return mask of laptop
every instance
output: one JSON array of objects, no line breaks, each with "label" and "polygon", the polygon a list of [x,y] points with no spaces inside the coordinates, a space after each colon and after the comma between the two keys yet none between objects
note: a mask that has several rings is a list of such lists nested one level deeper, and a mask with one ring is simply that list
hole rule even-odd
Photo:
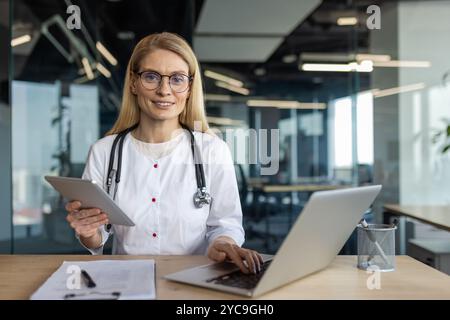
[{"label": "laptop", "polygon": [[169,280],[250,297],[258,296],[325,268],[333,261],[363,216],[381,190],[381,185],[360,187],[328,191],[320,191],[313,193],[277,252],[275,256],[263,255],[264,262],[261,273],[248,275],[241,272],[237,266],[230,262],[214,263],[183,270],[164,276]]}]

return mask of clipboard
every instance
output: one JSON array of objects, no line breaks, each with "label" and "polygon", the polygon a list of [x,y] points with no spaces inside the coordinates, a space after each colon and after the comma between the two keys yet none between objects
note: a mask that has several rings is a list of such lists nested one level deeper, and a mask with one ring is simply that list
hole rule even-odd
[{"label": "clipboard", "polygon": [[[30,297],[31,300],[140,300],[138,299],[150,300],[156,298],[155,279],[155,263],[154,259],[138,259],[134,260],[107,260],[85,261],[64,261],[60,266]],[[88,287],[81,279],[81,271],[85,269],[96,283],[95,289]]]}]

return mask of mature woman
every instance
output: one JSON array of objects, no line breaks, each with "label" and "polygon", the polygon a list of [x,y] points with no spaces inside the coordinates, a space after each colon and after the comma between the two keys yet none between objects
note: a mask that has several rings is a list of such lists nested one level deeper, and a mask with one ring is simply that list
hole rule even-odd
[{"label": "mature woman", "polygon": [[[108,225],[108,213],[97,208],[81,209],[81,202],[71,202],[67,204],[67,219],[82,244],[93,254],[101,254],[109,235],[114,233],[113,254],[206,254],[215,261],[231,260],[245,273],[258,271],[263,260],[257,252],[240,247],[244,241],[244,232],[242,226],[242,214],[233,164],[229,150],[225,142],[209,132],[204,109],[201,75],[197,60],[190,46],[180,37],[171,33],[160,33],[147,36],[136,45],[127,67],[121,110],[116,122],[111,130],[91,147],[83,178],[98,181],[121,208],[136,223],[134,227]],[[116,160],[111,164],[111,153]]]}]

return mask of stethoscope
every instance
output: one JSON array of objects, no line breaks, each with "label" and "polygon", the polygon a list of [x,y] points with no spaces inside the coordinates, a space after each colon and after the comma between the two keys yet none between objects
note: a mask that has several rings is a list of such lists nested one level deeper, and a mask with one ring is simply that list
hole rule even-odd
[{"label": "stethoscope", "polygon": [[[136,124],[120,132],[115,138],[112,145],[108,167],[107,182],[107,193],[111,195],[110,190],[115,175],[115,184],[113,196],[113,200],[116,197],[117,189],[121,176],[121,168],[123,144],[126,135],[133,130],[137,128],[138,124]],[[183,124],[180,124],[183,128],[189,132],[190,136],[191,147],[195,168],[197,186],[197,190],[193,197],[194,204],[196,208],[202,208],[205,204],[209,205],[212,201],[211,195],[207,192],[206,183],[203,166],[198,148],[195,142],[194,134],[188,127]],[[115,159],[116,147],[118,144],[118,159],[117,168],[113,170]]]}]

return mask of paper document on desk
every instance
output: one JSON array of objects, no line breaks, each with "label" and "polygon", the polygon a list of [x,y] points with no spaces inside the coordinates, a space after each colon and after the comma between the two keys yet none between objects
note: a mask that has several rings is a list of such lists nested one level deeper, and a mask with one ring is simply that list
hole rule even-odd
[{"label": "paper document on desk", "polygon": [[[154,260],[100,260],[98,261],[65,261],[30,298],[32,300],[57,300],[64,299],[69,300],[84,299],[88,300],[97,299],[155,299],[155,264]],[[95,283],[95,287],[90,288],[80,273],[84,269]]]}]

